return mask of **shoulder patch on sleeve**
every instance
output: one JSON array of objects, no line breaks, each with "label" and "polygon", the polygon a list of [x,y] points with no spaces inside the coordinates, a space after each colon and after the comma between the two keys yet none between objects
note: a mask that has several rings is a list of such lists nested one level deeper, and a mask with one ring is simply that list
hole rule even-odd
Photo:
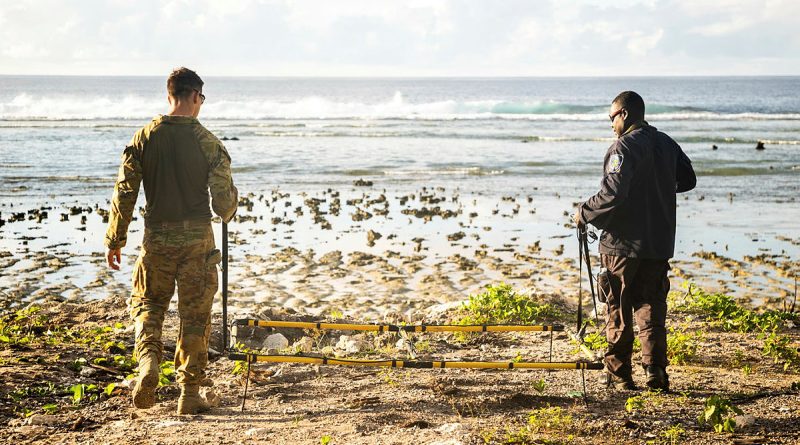
[{"label": "shoulder patch on sleeve", "polygon": [[621,169],[623,162],[624,158],[622,154],[612,153],[609,158],[607,166],[607,173],[610,174],[615,173],[619,173]]}]

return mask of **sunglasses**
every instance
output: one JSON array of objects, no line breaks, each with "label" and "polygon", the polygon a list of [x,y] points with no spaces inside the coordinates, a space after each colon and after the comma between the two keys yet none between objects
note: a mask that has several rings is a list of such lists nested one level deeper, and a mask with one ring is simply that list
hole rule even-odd
[{"label": "sunglasses", "polygon": [[612,123],[618,115],[621,114],[624,109],[625,108],[620,108],[620,109],[616,111],[616,112],[608,116],[609,117]]},{"label": "sunglasses", "polygon": [[201,100],[201,104],[205,102],[206,97],[205,96],[200,90],[194,89],[194,91],[196,91],[198,93]]}]

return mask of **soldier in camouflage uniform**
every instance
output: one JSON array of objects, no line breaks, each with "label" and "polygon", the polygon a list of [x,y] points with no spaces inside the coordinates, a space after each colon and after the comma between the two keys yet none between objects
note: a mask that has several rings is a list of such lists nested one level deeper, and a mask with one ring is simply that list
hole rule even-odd
[{"label": "soldier in camouflage uniform", "polygon": [[138,365],[139,372],[133,392],[133,403],[138,408],[153,407],[163,352],[162,329],[165,314],[177,284],[180,327],[174,360],[181,391],[177,414],[192,414],[206,410],[208,406],[199,394],[199,385],[207,382],[204,371],[207,364],[212,300],[218,288],[217,264],[221,261],[220,251],[216,249],[210,220],[209,191],[214,212],[227,222],[235,215],[238,196],[230,173],[230,158],[223,144],[196,119],[205,98],[202,92],[203,82],[195,72],[183,67],[172,72],[167,81],[168,97],[171,108],[169,114],[158,116],[136,133],[124,151],[112,201],[109,224],[105,238],[108,266],[119,270],[120,250],[126,244],[128,228],[136,202],[140,183],[144,184],[146,203],[144,215],[145,229],[141,250],[134,269],[130,313],[135,324]]}]

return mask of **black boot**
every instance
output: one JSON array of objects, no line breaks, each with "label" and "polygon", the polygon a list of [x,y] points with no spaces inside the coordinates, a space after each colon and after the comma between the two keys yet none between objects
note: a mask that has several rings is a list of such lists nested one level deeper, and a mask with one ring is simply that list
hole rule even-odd
[{"label": "black boot", "polygon": [[606,370],[601,378],[601,384],[603,384],[608,388],[614,388],[620,390],[632,391],[636,391],[639,389],[631,377],[626,378],[618,376],[609,372]]},{"label": "black boot", "polygon": [[664,392],[669,392],[669,382],[668,375],[663,367],[655,365],[650,365],[645,368],[647,379],[647,386],[651,389],[656,390],[660,390]]}]

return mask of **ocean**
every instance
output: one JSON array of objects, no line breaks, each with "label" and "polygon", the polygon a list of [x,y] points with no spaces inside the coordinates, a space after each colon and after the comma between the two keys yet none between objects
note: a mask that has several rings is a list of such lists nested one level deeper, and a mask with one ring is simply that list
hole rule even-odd
[{"label": "ocean", "polygon": [[[205,78],[206,101],[199,119],[224,141],[231,155],[235,182],[243,195],[261,196],[276,190],[310,197],[334,189],[356,197],[366,191],[353,185],[358,178],[375,183],[371,191],[384,192],[389,198],[423,190],[439,190],[469,199],[460,209],[480,213],[475,227],[494,227],[481,232],[485,243],[499,245],[520,237],[527,243],[540,239],[545,246],[562,243],[573,233],[566,225],[574,205],[598,190],[604,153],[613,139],[607,113],[610,100],[622,90],[635,90],[646,99],[648,122],[673,137],[692,160],[698,176],[697,189],[679,197],[677,258],[691,259],[697,251],[714,251],[735,258],[768,252],[796,260],[800,252],[800,77],[562,78],[422,78],[418,79],[308,78]],[[0,218],[42,207],[50,208],[46,221],[27,219],[0,227],[0,250],[14,255],[50,249],[87,260],[68,273],[61,268],[41,279],[52,283],[68,274],[75,284],[71,291],[92,296],[100,291],[82,292],[103,264],[85,265],[102,256],[104,225],[95,211],[83,222],[77,217],[58,218],[72,207],[107,208],[122,150],[135,131],[155,115],[168,111],[164,77],[102,77],[0,76]],[[346,211],[329,232],[317,231],[309,214],[298,215],[297,224],[272,230],[267,220],[252,222],[260,230],[241,230],[242,252],[266,254],[277,245],[307,249],[352,251],[367,229],[431,238],[460,229],[455,223],[437,219],[410,229],[405,217],[377,219],[354,225]],[[27,264],[23,260],[3,269],[0,288],[11,286],[13,272]],[[532,211],[505,212],[502,206],[513,198],[530,203]],[[134,222],[127,254],[132,258],[141,235],[141,220]],[[442,242],[440,257],[449,255],[447,243]],[[567,239],[567,255],[575,251]],[[760,140],[767,149],[754,150]]]}]

